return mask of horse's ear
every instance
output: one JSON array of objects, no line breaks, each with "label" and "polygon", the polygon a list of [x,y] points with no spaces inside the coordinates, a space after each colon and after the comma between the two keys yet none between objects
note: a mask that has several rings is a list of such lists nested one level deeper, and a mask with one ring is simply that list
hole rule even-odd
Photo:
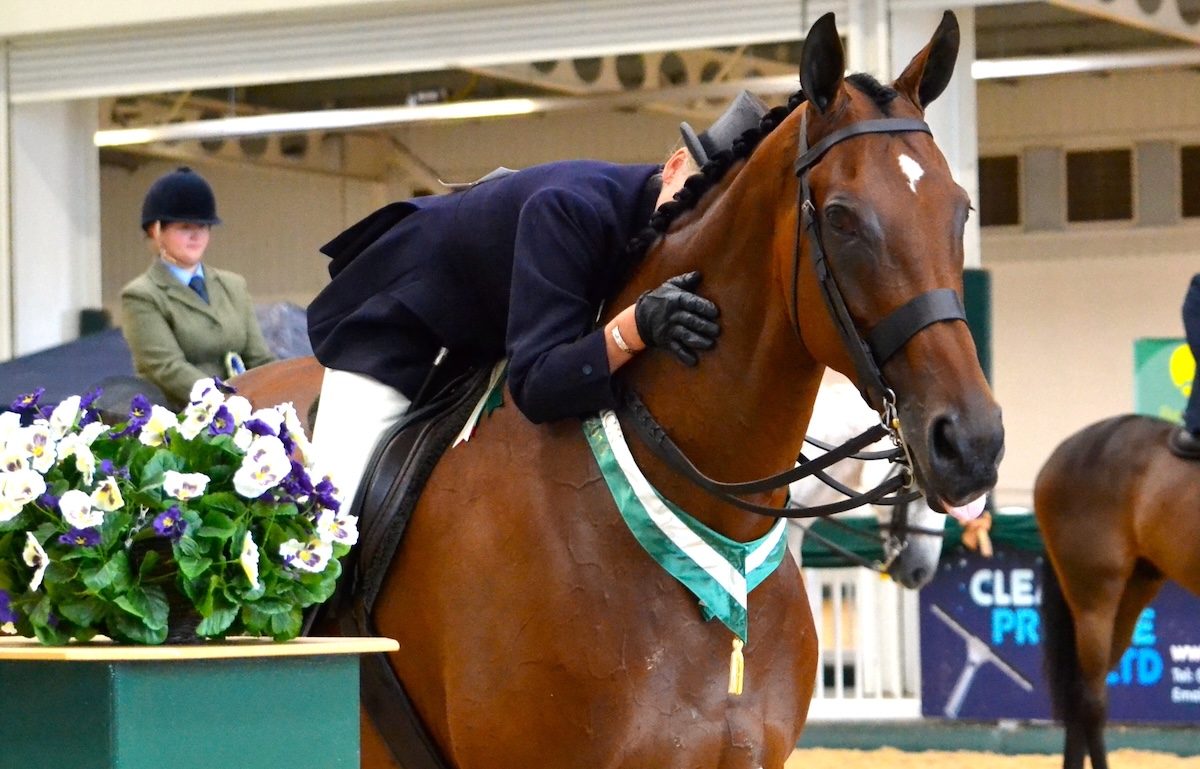
[{"label": "horse's ear", "polygon": [[914,57],[893,85],[896,89],[924,109],[944,91],[952,76],[960,44],[960,29],[954,12],[946,11],[929,44]]},{"label": "horse's ear", "polygon": [[800,73],[801,86],[806,97],[821,113],[825,113],[833,104],[839,92],[845,70],[845,56],[835,22],[834,13],[830,12],[820,17],[813,25],[804,41]]}]

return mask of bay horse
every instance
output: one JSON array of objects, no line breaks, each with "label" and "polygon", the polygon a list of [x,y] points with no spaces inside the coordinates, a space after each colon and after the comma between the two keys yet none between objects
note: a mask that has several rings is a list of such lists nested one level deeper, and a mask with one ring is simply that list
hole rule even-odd
[{"label": "bay horse", "polygon": [[1107,677],[1131,642],[1137,620],[1168,578],[1195,594],[1200,594],[1200,464],[1173,456],[1166,440],[1174,425],[1152,416],[1122,415],[1090,425],[1061,442],[1040,470],[1034,486],[1034,507],[1047,555],[1043,581],[1042,620],[1046,673],[1055,714],[1065,724],[1064,768],[1081,769],[1088,755],[1093,769],[1108,769],[1104,732],[1107,715]]},{"label": "bay horse", "polygon": [[[644,352],[617,374],[618,387],[633,394],[698,470],[735,483],[793,467],[823,372],[829,366],[850,377],[903,440],[915,479],[938,512],[970,510],[994,484],[1004,439],[1000,413],[984,377],[961,308],[964,228],[970,205],[921,117],[951,79],[959,43],[958,21],[948,12],[931,39],[890,87],[861,74],[845,78],[845,58],[832,13],[817,20],[803,43],[799,93],[703,168],[635,241],[643,256],[605,315],[674,275],[700,269],[703,292],[721,308],[722,337],[696,368],[685,368],[657,351]],[[657,767],[780,769],[798,741],[816,680],[817,640],[801,577],[788,557],[745,600],[745,647],[727,625],[704,619],[699,600],[643,550],[616,505],[578,420],[534,425],[504,395],[508,404],[481,420],[471,440],[446,452],[431,475],[396,553],[372,614],[376,631],[400,642],[389,661],[446,766],[462,769]],[[640,440],[630,439],[627,450],[653,488],[731,548],[766,537],[779,523],[704,492]],[[366,767],[397,767],[380,733],[364,718],[362,758]],[[746,493],[744,501],[785,515],[781,490]],[[744,687],[731,694],[732,667],[744,655]],[[622,409],[618,426],[630,433],[636,421]]]}]

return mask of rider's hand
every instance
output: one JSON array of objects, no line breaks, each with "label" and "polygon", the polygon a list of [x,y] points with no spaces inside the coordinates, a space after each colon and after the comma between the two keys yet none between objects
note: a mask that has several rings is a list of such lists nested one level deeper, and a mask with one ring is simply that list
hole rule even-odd
[{"label": "rider's hand", "polygon": [[711,349],[721,329],[716,322],[719,312],[716,304],[692,292],[701,279],[700,272],[691,272],[670,279],[659,287],[642,295],[635,304],[634,316],[638,332],[647,346],[665,348],[686,365],[693,366],[698,362],[697,351]]}]

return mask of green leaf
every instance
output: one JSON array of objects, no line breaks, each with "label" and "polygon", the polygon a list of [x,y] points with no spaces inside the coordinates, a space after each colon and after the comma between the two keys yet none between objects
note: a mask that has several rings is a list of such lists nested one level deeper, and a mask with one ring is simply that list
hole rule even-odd
[{"label": "green leaf", "polygon": [[141,490],[145,491],[161,487],[166,470],[183,471],[184,467],[183,459],[165,448],[159,448],[145,465],[141,474]]},{"label": "green leaf", "polygon": [[180,571],[187,579],[194,579],[198,577],[213,564],[213,559],[206,557],[199,557],[188,555],[183,555],[177,561]]},{"label": "green leaf", "polygon": [[159,628],[150,628],[143,619],[119,611],[109,626],[111,635],[118,641],[154,645],[162,644],[165,640],[167,635],[167,628],[165,623]]},{"label": "green leaf", "polygon": [[286,613],[271,614],[269,633],[276,641],[286,641],[296,638],[299,634],[302,627],[302,613],[298,608]]},{"label": "green leaf", "polygon": [[169,604],[163,587],[158,585],[149,585],[144,590],[148,604],[148,611],[144,617],[145,623],[149,628],[154,629],[167,626],[169,615]]},{"label": "green leaf", "polygon": [[[247,509],[247,505],[231,492],[218,492],[214,493],[206,493],[202,498],[204,506],[209,509],[222,511],[236,517]],[[210,476],[210,489],[215,483]]]},{"label": "green leaf", "polygon": [[222,608],[214,610],[212,614],[202,619],[196,630],[197,635],[205,637],[213,637],[224,633],[230,626],[238,614],[238,608]]},{"label": "green leaf", "polygon": [[58,611],[65,618],[74,624],[85,628],[94,624],[106,613],[104,604],[100,599],[89,596],[83,596],[76,599],[59,601]]},{"label": "green leaf", "polygon": [[237,526],[230,517],[219,511],[213,510],[201,516],[203,524],[200,528],[198,534],[202,536],[215,538],[223,541],[231,539],[237,531]]},{"label": "green leaf", "polygon": [[126,553],[122,550],[114,554],[112,558],[100,567],[87,566],[80,570],[80,575],[87,588],[94,593],[98,593],[106,588],[112,587],[116,592],[122,592],[128,589],[132,582],[128,559]]}]

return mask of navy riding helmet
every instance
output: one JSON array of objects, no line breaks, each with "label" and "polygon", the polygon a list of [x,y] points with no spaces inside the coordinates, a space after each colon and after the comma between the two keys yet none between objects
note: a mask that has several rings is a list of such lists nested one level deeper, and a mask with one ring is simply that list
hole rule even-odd
[{"label": "navy riding helmet", "polygon": [[150,187],[144,199],[141,220],[142,229],[146,231],[153,222],[183,222],[210,225],[220,224],[221,220],[217,215],[215,197],[211,187],[203,177],[185,165],[161,176]]}]

